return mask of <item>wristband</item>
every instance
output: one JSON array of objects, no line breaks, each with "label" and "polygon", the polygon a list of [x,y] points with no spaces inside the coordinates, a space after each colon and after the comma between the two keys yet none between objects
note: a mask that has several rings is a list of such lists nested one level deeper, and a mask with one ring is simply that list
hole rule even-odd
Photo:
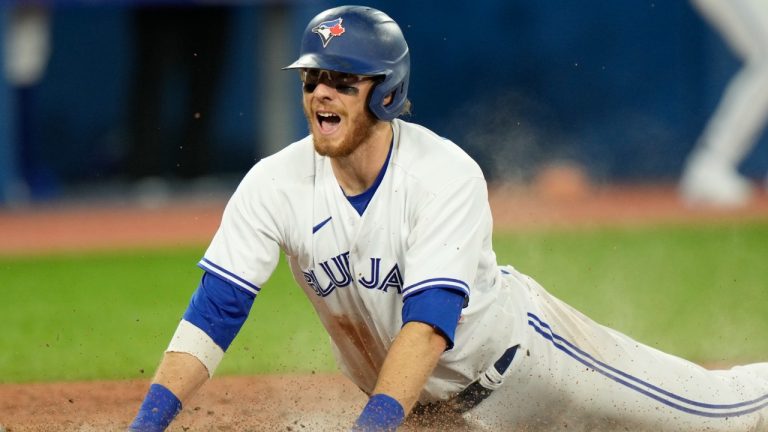
[{"label": "wristband", "polygon": [[180,400],[168,389],[162,385],[156,383],[151,385],[138,413],[128,429],[131,432],[161,432],[165,430],[182,408]]},{"label": "wristband", "polygon": [[404,419],[405,414],[403,408],[399,402],[393,398],[385,394],[373,394],[352,428],[352,432],[394,432]]}]

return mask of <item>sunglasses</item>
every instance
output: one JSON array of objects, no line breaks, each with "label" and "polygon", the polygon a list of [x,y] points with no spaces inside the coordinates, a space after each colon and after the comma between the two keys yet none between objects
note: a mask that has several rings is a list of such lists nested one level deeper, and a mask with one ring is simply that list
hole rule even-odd
[{"label": "sunglasses", "polygon": [[336,89],[340,93],[348,95],[355,95],[359,93],[359,89],[355,86],[363,81],[374,78],[371,76],[359,75],[320,69],[300,69],[300,78],[303,83],[303,90],[308,93],[312,93],[321,82]]}]

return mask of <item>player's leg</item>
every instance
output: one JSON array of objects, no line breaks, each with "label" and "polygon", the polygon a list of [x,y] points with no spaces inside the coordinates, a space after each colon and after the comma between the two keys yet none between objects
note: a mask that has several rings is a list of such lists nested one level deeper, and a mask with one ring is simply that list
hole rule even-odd
[{"label": "player's leg", "polygon": [[692,203],[739,205],[747,201],[751,193],[751,185],[737,171],[738,166],[756,142],[768,118],[768,6],[761,0],[736,0],[725,2],[714,0],[693,0],[694,4],[705,18],[717,29],[735,53],[743,59],[744,66],[730,81],[717,108],[705,128],[686,164],[681,183],[683,198]]},{"label": "player's leg", "polygon": [[511,288],[527,292],[526,298],[519,299],[522,308],[529,309],[519,321],[528,331],[502,387],[466,415],[470,421],[485,425],[492,430],[563,430],[590,431],[613,430],[654,431],[759,431],[768,428],[768,364],[751,365],[720,371],[710,371],[690,362],[641,344],[620,333],[600,325],[550,295],[534,281],[517,278],[511,281]]}]

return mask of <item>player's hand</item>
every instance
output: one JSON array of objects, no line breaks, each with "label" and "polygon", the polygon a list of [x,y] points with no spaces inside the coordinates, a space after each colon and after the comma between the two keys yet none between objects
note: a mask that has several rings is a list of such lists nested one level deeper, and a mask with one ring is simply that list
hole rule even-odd
[{"label": "player's hand", "polygon": [[351,430],[351,432],[394,432],[403,421],[405,416],[404,409],[398,401],[390,396],[381,393],[372,395]]},{"label": "player's hand", "polygon": [[135,418],[127,430],[130,432],[163,432],[175,417],[181,410],[182,406],[180,400],[169,390],[165,387],[153,382]]}]

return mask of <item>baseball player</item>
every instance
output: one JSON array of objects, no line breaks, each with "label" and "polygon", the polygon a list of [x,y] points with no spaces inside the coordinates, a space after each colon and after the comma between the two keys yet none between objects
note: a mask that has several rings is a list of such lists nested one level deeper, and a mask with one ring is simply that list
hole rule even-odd
[{"label": "baseball player", "polygon": [[[615,331],[602,327],[547,293],[538,283],[512,268],[497,265],[491,242],[492,223],[485,180],[479,167],[455,144],[422,127],[397,118],[408,109],[409,51],[399,26],[384,13],[367,7],[345,6],[323,11],[310,22],[303,35],[300,57],[285,69],[297,70],[303,86],[303,105],[311,134],[256,164],[242,181],[226,207],[221,224],[199,265],[205,272],[174,335],[130,431],[163,431],[193,393],[211,376],[242,325],[256,296],[275,268],[281,250],[286,254],[296,281],[302,287],[330,335],[340,370],[369,397],[351,431],[394,431],[410,412],[460,413],[477,430],[598,430],[602,428],[659,431],[755,431],[768,429],[768,362],[714,372],[638,343]],[[461,82],[452,90],[461,93]]]},{"label": "baseball player", "polygon": [[696,205],[710,205],[724,207],[735,207],[747,204],[753,192],[751,183],[738,172],[739,165],[758,141],[768,119],[768,2],[764,0],[692,0],[692,4],[722,35],[735,53],[743,62],[743,66],[729,83],[716,110],[686,162],[680,184],[683,201]]}]

